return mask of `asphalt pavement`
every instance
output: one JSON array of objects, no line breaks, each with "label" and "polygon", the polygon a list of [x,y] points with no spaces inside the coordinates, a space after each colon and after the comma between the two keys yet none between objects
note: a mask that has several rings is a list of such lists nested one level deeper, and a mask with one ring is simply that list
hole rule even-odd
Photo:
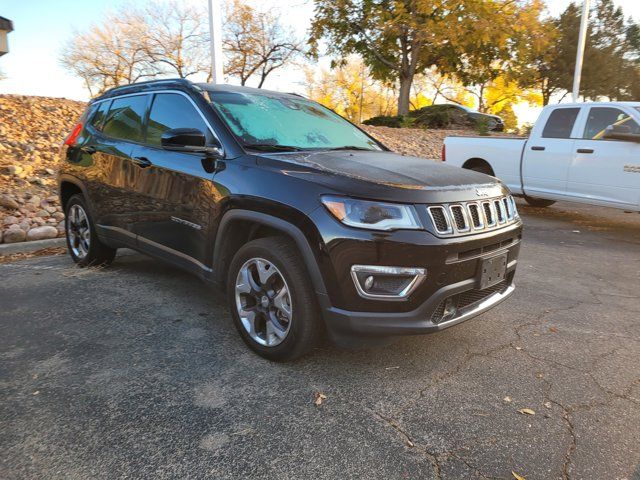
[{"label": "asphalt pavement", "polygon": [[[521,208],[526,227],[513,297],[489,313],[434,335],[402,338],[390,346],[352,351],[323,344],[300,361],[282,364],[268,362],[248,351],[235,331],[225,303],[204,284],[184,272],[139,255],[122,256],[108,269],[77,269],[67,256],[42,257],[0,265],[0,479],[150,478],[395,479],[516,478],[512,472],[526,479],[640,479],[640,214],[562,203],[547,209]],[[316,404],[318,393],[326,397]]]}]

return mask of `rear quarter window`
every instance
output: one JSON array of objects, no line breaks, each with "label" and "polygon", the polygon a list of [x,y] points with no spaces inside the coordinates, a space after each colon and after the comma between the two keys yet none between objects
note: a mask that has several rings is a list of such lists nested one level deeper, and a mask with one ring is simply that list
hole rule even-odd
[{"label": "rear quarter window", "polygon": [[142,142],[143,138],[143,122],[146,111],[147,99],[147,94],[114,99],[112,103],[102,129],[103,133],[110,137],[137,142]]},{"label": "rear quarter window", "polygon": [[555,138],[566,139],[571,138],[571,134],[577,117],[581,108],[559,108],[552,111],[543,130],[542,137],[545,138]]},{"label": "rear quarter window", "polygon": [[93,111],[89,120],[89,124],[96,130],[100,131],[101,130],[109,108],[111,101],[104,101],[99,103]]}]

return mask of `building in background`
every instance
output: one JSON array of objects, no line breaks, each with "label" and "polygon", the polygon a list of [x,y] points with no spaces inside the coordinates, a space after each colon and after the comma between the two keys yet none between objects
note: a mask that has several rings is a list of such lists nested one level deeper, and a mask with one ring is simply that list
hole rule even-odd
[{"label": "building in background", "polygon": [[7,37],[8,33],[13,32],[13,25],[11,20],[5,18],[0,16],[0,56],[7,54],[9,50]]}]

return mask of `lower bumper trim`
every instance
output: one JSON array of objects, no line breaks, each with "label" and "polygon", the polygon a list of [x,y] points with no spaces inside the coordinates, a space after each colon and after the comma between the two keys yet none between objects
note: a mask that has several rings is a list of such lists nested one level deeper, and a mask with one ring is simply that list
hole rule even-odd
[{"label": "lower bumper trim", "polygon": [[439,331],[468,320],[489,310],[502,302],[512,295],[515,290],[515,286],[512,281],[502,292],[495,292],[484,299],[466,307],[459,309],[454,317],[437,323],[430,319],[435,306],[443,299],[450,295],[450,289],[445,289],[440,295],[436,296],[414,311],[401,313],[357,312],[348,311],[332,307],[325,308],[324,317],[329,331],[334,337],[347,336],[358,336],[367,337],[422,334]]}]

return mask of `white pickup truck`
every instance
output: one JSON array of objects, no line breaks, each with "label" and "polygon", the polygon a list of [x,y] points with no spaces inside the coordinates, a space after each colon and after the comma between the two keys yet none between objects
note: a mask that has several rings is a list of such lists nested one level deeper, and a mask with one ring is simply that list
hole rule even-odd
[{"label": "white pickup truck", "polygon": [[443,149],[443,160],[449,164],[482,172],[497,177],[507,184],[514,194],[523,196],[533,206],[549,206],[559,199],[617,208],[629,211],[640,211],[640,102],[600,103],[561,104],[545,107],[528,138],[463,137],[453,136],[446,138]]}]

